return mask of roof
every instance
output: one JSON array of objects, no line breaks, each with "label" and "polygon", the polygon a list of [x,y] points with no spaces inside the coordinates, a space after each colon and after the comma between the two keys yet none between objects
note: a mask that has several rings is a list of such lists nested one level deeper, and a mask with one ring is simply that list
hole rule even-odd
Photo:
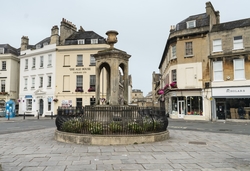
[{"label": "roof", "polygon": [[247,27],[250,26],[250,18],[246,18],[248,19],[243,19],[229,22],[223,23],[218,24],[214,25],[211,31],[211,32],[215,32],[227,30],[231,30],[237,28],[243,27]]},{"label": "roof", "polygon": [[196,20],[196,27],[201,27],[210,25],[209,24],[209,16],[205,13],[201,13],[203,14],[199,14],[190,16],[184,20],[180,22],[176,25],[176,30],[182,30],[187,29],[186,22]]},{"label": "roof", "polygon": [[43,46],[44,43],[50,44],[50,37],[48,37],[44,39],[36,44],[36,45],[41,44]]},{"label": "roof", "polygon": [[105,38],[99,35],[93,31],[80,31],[82,30],[79,31],[74,33],[65,40],[65,45],[71,45],[78,44],[77,41],[77,40],[81,39],[85,39],[85,44],[89,44],[91,43],[91,39],[98,39],[98,44],[106,44],[106,42]]},{"label": "roof", "polygon": [[0,48],[4,48],[4,53],[7,54],[13,54],[17,56],[20,54],[20,51],[17,49],[13,47],[8,44],[0,44]]}]

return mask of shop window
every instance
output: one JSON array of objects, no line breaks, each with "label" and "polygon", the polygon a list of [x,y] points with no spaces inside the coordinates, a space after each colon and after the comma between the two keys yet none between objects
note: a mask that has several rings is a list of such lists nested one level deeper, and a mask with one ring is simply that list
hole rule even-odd
[{"label": "shop window", "polygon": [[187,99],[187,114],[190,115],[203,115],[203,111],[202,98],[201,96],[188,96]]},{"label": "shop window", "polygon": [[177,97],[173,97],[171,98],[172,104],[172,113],[177,112]]},{"label": "shop window", "polygon": [[26,111],[31,111],[32,109],[32,99],[27,99],[26,102]]}]

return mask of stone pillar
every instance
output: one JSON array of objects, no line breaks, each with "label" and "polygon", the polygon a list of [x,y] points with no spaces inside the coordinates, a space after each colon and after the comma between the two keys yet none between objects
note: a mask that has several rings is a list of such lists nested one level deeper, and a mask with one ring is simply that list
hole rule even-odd
[{"label": "stone pillar", "polygon": [[100,71],[98,67],[96,67],[96,81],[95,94],[96,100],[95,104],[98,105],[96,104],[100,104]]}]

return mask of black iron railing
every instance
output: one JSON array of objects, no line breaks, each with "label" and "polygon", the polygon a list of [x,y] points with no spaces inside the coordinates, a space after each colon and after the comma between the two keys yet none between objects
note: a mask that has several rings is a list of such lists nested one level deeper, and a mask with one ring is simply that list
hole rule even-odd
[{"label": "black iron railing", "polygon": [[70,108],[63,108],[59,107],[57,111],[57,115],[56,122],[57,130],[67,132],[86,134],[100,134],[104,135],[117,134],[115,135],[124,134],[139,134],[154,133],[159,132],[166,131],[168,124],[168,120],[164,108],[149,107],[145,108],[140,107],[136,106],[86,106],[83,108],[72,107]]}]

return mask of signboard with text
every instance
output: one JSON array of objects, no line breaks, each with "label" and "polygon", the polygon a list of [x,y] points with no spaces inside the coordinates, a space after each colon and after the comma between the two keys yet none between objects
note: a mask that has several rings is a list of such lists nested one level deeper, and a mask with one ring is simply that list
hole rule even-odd
[{"label": "signboard with text", "polygon": [[213,88],[212,91],[212,96],[246,96],[248,95],[249,97],[250,93],[250,87],[229,87],[227,88]]}]

